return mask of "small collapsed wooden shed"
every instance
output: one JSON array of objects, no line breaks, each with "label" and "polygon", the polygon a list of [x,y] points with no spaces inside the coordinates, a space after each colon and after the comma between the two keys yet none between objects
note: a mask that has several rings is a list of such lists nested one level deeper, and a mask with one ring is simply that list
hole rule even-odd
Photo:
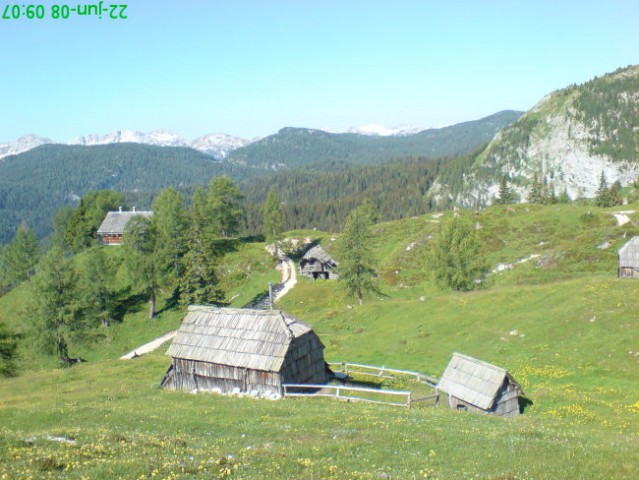
[{"label": "small collapsed wooden shed", "polygon": [[338,278],[338,273],[336,269],[338,264],[321,246],[317,245],[307,251],[300,261],[300,269],[302,274],[310,278],[316,279],[320,278],[325,279],[334,279]]},{"label": "small collapsed wooden shed", "polygon": [[254,396],[279,397],[282,393],[282,384],[325,384],[328,378],[326,365],[323,355],[324,346],[310,327],[280,310],[225,309],[203,306],[190,306],[167,354],[172,357],[172,362],[161,383],[164,388],[191,391],[212,391],[220,393],[249,394]]},{"label": "small collapsed wooden shed", "polygon": [[618,278],[632,278],[639,279],[639,236],[635,236],[630,240],[621,248],[618,251],[618,261],[619,259],[618,274]]},{"label": "small collapsed wooden shed", "polygon": [[520,413],[518,396],[524,393],[521,387],[509,373],[504,369],[468,356],[458,353],[454,353],[438,385],[438,389],[448,394],[448,405],[454,409],[461,409],[500,416],[514,416]]},{"label": "small collapsed wooden shed", "polygon": [[138,211],[134,208],[130,211],[122,211],[122,207],[117,211],[109,211],[97,231],[98,236],[102,245],[121,245],[123,241],[123,236],[126,226],[131,219],[137,216],[149,218],[153,216],[153,211]]}]

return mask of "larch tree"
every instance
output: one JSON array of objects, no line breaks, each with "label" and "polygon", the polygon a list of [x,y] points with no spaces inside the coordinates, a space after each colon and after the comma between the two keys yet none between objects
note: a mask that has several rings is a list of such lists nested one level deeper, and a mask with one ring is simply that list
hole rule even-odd
[{"label": "larch tree", "polygon": [[280,239],[283,231],[283,215],[280,201],[278,195],[272,187],[268,192],[263,209],[263,229],[265,237],[267,243],[273,243]]},{"label": "larch tree", "polygon": [[219,287],[218,280],[215,270],[216,264],[216,253],[214,249],[213,234],[211,230],[211,219],[208,214],[206,195],[204,188],[197,188],[189,211],[190,217],[190,225],[186,237],[186,250],[183,259],[183,266],[184,270],[180,278],[180,303],[185,306],[192,304],[206,304],[217,303],[223,300],[223,293]]},{"label": "larch tree", "polygon": [[212,220],[213,227],[216,234],[224,238],[236,235],[241,231],[243,223],[245,220],[245,211],[243,205],[244,198],[239,189],[229,177],[223,176],[213,178],[210,183],[208,193],[208,206]]},{"label": "larch tree", "polygon": [[379,291],[375,279],[376,275],[370,246],[371,238],[370,229],[373,213],[370,204],[365,203],[351,211],[345,222],[343,230],[336,243],[337,254],[339,261],[338,272],[340,281],[344,283],[348,295],[357,298],[360,306],[363,302],[364,292]]},{"label": "larch tree", "polygon": [[156,254],[158,236],[153,223],[150,219],[139,216],[131,219],[127,224],[123,238],[124,254],[124,262],[134,290],[141,292],[149,298],[149,319],[154,318],[156,310],[156,302],[161,286],[165,283],[166,265]]},{"label": "larch tree", "polygon": [[80,318],[79,312],[80,308],[77,296],[78,277],[71,260],[65,256],[63,250],[59,247],[53,247],[43,258],[38,267],[38,274],[34,279],[33,285],[36,304],[35,318],[37,329],[43,340],[43,346],[46,351],[57,355],[62,362],[69,360],[68,351],[71,334],[79,328]]},{"label": "larch tree", "polygon": [[473,221],[466,215],[460,215],[453,218],[441,226],[440,233],[433,243],[429,254],[428,265],[434,277],[436,284],[442,289],[450,289],[458,291],[467,291],[475,289],[488,271],[488,266],[481,252],[481,239]]}]

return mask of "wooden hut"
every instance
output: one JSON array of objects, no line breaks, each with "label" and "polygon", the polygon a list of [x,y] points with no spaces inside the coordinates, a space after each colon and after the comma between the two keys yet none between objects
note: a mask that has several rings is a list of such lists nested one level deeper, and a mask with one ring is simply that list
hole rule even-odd
[{"label": "wooden hut", "polygon": [[321,246],[317,245],[312,248],[304,255],[300,261],[300,270],[303,275],[315,279],[321,278],[324,279],[334,279],[338,278],[338,273],[336,269],[338,264]]},{"label": "wooden hut", "polygon": [[520,413],[518,396],[524,392],[521,387],[505,369],[493,365],[455,352],[438,385],[438,389],[448,394],[448,403],[451,408],[467,410],[500,416],[514,416]]},{"label": "wooden hut", "polygon": [[98,229],[97,234],[102,245],[120,245],[123,241],[123,236],[126,226],[131,219],[137,216],[149,218],[153,216],[153,211],[136,211],[135,207],[130,211],[122,211],[121,206],[118,211],[109,211]]},{"label": "wooden hut", "polygon": [[190,391],[213,391],[221,393],[249,394],[254,396],[279,397],[282,393],[282,385],[291,383],[324,384],[328,378],[323,353],[324,346],[310,327],[279,310],[225,309],[203,306],[190,306],[167,354],[172,357],[172,362],[161,383],[163,388]]},{"label": "wooden hut", "polygon": [[618,251],[618,261],[619,259],[618,274],[618,278],[632,278],[639,279],[639,236],[635,236],[630,240],[621,248]]}]

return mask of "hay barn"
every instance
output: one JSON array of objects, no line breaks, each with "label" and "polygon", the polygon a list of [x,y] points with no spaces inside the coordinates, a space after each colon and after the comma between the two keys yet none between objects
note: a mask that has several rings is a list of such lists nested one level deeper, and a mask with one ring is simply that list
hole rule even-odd
[{"label": "hay barn", "polygon": [[212,391],[220,393],[249,394],[255,396],[275,397],[282,395],[282,384],[300,383],[323,384],[327,382],[327,369],[323,355],[324,346],[310,327],[280,310],[226,309],[191,305],[166,355],[172,356],[172,362],[161,383],[162,388],[191,391]]},{"label": "hay barn", "polygon": [[336,269],[338,264],[321,246],[317,245],[312,248],[304,255],[300,261],[300,270],[303,275],[315,279],[334,279],[338,278],[338,273]]},{"label": "hay barn", "polygon": [[635,236],[630,240],[621,248],[618,251],[618,261],[619,259],[618,274],[618,278],[632,278],[639,279],[639,236]]},{"label": "hay barn", "polygon": [[153,211],[136,211],[135,207],[130,211],[122,211],[122,207],[117,211],[109,211],[98,229],[97,234],[102,245],[121,245],[123,241],[123,236],[126,226],[131,219],[137,216],[149,218],[153,216]]},{"label": "hay barn", "polygon": [[502,416],[514,416],[520,414],[519,395],[524,393],[521,387],[505,369],[493,365],[455,352],[438,385],[438,389],[448,394],[448,403],[451,408]]}]

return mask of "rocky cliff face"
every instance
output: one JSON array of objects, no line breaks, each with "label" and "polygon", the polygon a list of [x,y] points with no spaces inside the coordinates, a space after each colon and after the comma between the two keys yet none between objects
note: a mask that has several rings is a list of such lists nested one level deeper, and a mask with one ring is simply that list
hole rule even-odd
[{"label": "rocky cliff face", "polygon": [[619,181],[623,187],[639,177],[639,66],[626,68],[579,86],[572,86],[548,95],[516,122],[499,133],[476,160],[465,176],[463,192],[457,192],[457,203],[468,206],[491,203],[497,194],[500,176],[507,175],[512,189],[525,201],[532,176],[536,174],[558,193],[566,191],[571,198],[594,197],[603,171],[609,184]]}]

